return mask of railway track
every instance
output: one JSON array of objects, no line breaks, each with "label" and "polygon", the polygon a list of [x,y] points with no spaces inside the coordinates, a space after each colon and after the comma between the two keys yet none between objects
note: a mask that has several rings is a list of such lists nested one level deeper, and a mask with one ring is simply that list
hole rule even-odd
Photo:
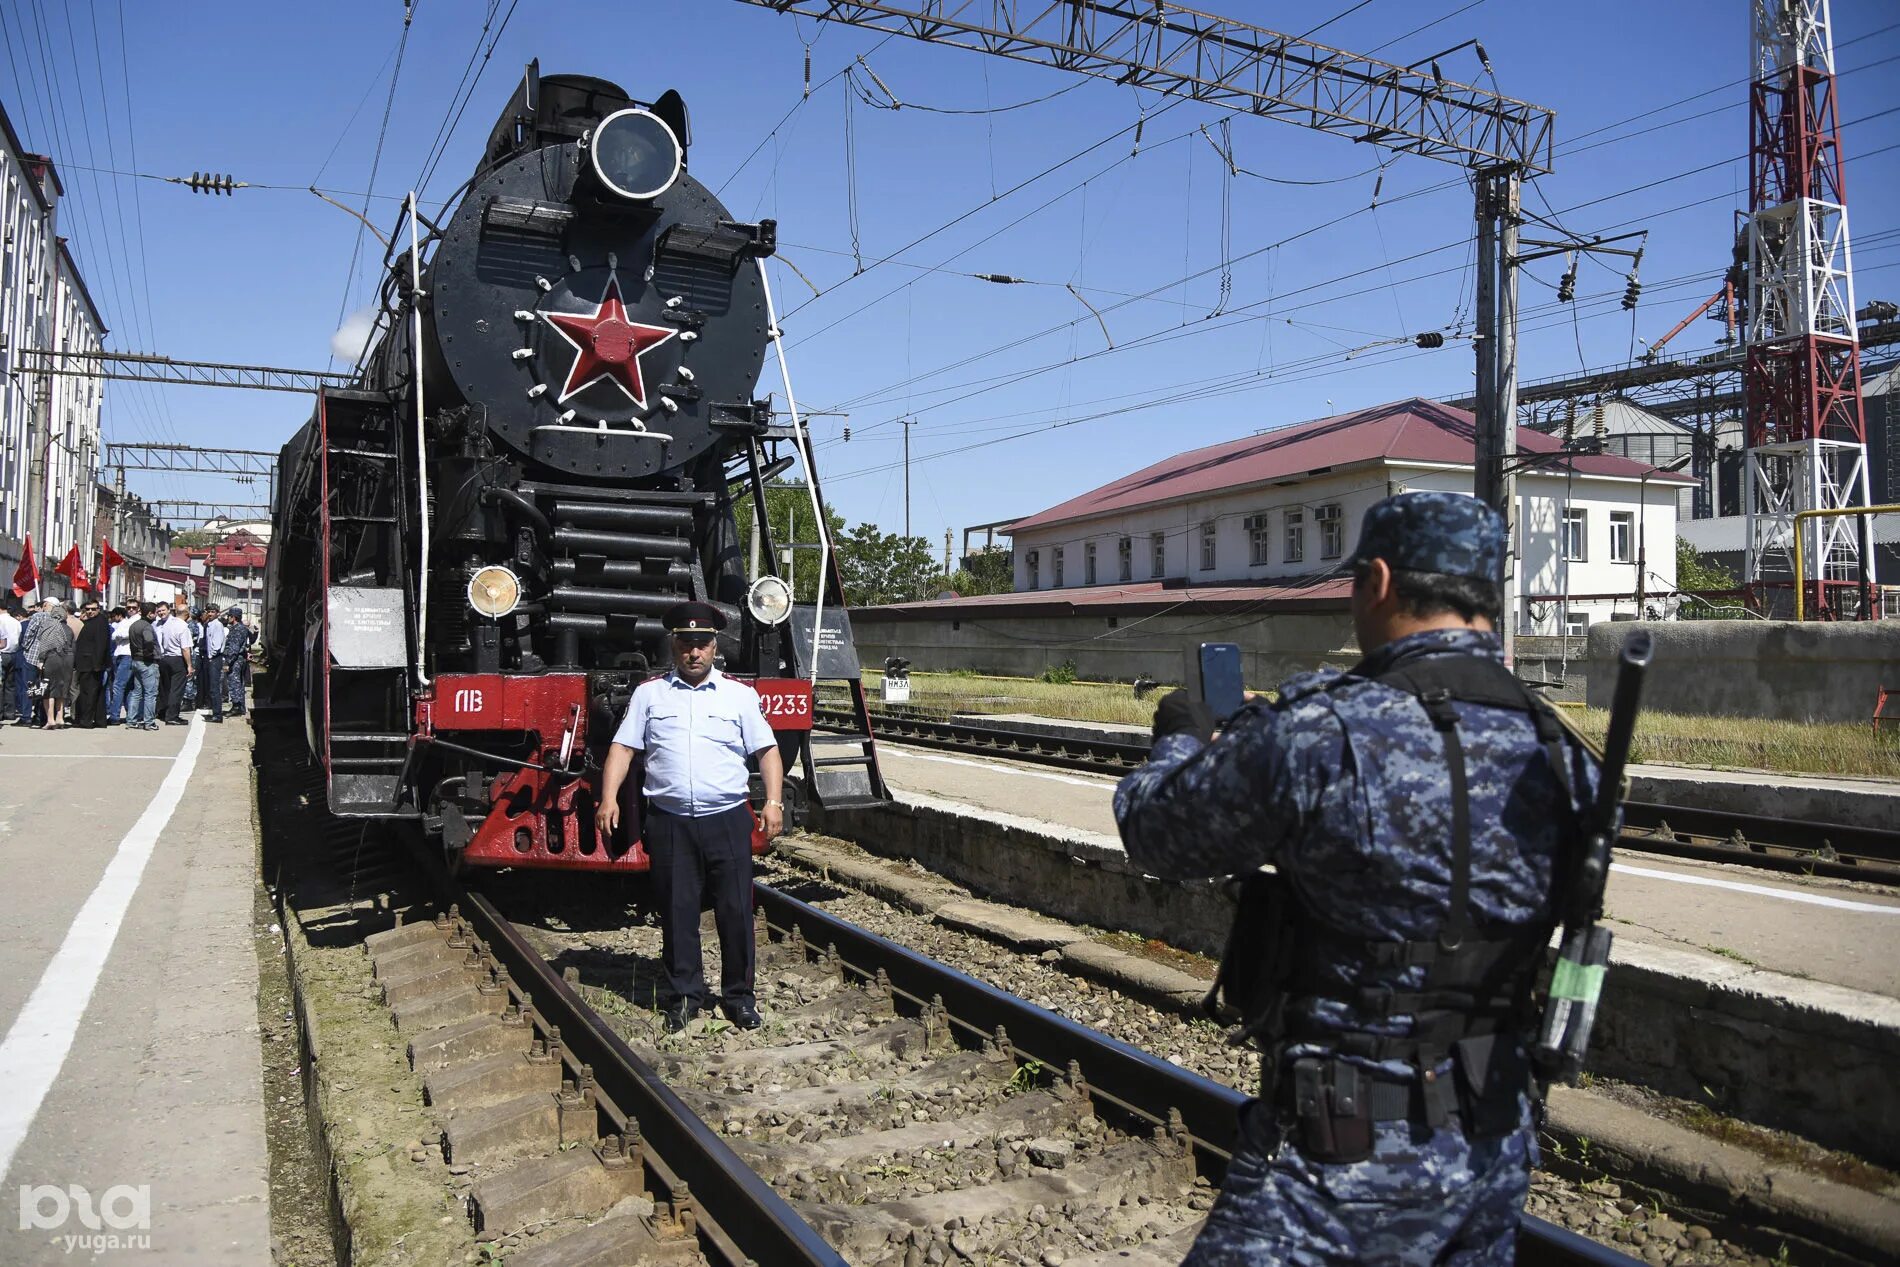
[{"label": "railway track", "polygon": [[[1900,885],[1900,831],[1853,827],[1641,802],[1627,802],[1621,843],[1627,848],[1689,860],[1718,862],[1822,877]],[[873,714],[878,737],[903,743],[976,755],[995,756],[1077,772],[1119,776],[1138,766],[1146,757],[1147,745],[1104,739],[1066,737],[969,722],[883,712]],[[819,726],[847,724],[848,715],[820,707],[814,717]]]},{"label": "railway track", "polygon": [[[445,1160],[482,1169],[468,1201],[480,1235],[539,1232],[507,1254],[510,1267],[639,1261],[787,1265],[1006,1263],[1144,1267],[1178,1263],[1199,1226],[1233,1146],[1241,1093],[1024,1001],[812,906],[788,892],[758,884],[759,976],[770,1022],[752,1035],[702,1021],[678,1037],[663,1034],[656,1013],[627,1005],[603,964],[557,967],[537,945],[547,934],[515,925],[482,893],[458,891],[452,915],[373,938],[370,949],[407,1035],[404,1011],[430,1024],[409,1036],[434,1104],[446,1116]],[[1517,1261],[1526,1264],[1626,1264],[1635,1261],[1568,1231],[1526,1216]],[[471,1013],[444,1033],[442,1004],[403,982],[432,979]]]}]

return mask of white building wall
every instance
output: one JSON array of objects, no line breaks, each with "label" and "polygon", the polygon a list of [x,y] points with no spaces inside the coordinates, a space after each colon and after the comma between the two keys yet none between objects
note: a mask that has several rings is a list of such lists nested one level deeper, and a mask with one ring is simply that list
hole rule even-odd
[{"label": "white building wall", "polygon": [[30,470],[35,460],[28,442],[37,392],[44,381],[37,376],[15,375],[19,349],[46,346],[52,325],[56,271],[53,264],[53,218],[37,194],[33,175],[26,169],[23,156],[7,144],[0,144],[0,229],[4,234],[4,249],[0,249],[0,336],[6,347],[0,354],[0,535],[19,543],[34,528],[29,500]]},{"label": "white building wall", "polygon": [[[1310,575],[1337,567],[1355,550],[1362,515],[1376,501],[1401,491],[1472,492],[1470,467],[1382,462],[1285,485],[1225,491],[1202,498],[1024,531],[1013,537],[1017,592],[1056,589],[1055,551],[1062,551],[1062,589],[1086,587],[1088,547],[1095,546],[1097,586],[1119,584],[1118,547],[1123,536],[1131,541],[1131,583],[1182,578],[1192,585],[1263,583]],[[1677,486],[1617,477],[1520,475],[1518,627],[1524,633],[1561,633],[1570,617],[1589,625],[1634,610],[1639,535],[1646,533],[1650,593],[1674,588]],[[1583,558],[1563,558],[1560,529],[1566,508],[1583,513]],[[1339,550],[1327,556],[1319,514],[1336,507],[1340,517]],[[1259,514],[1266,517],[1268,555],[1256,564],[1247,520]],[[1628,514],[1628,559],[1612,556],[1612,515]],[[1201,568],[1201,530],[1204,523],[1215,524],[1215,567]],[[1298,512],[1303,547],[1297,560],[1288,558],[1288,512]],[[1151,537],[1158,532],[1165,540],[1166,568],[1158,575],[1151,566]],[[1528,603],[1521,595],[1567,594],[1590,596],[1566,603]]]},{"label": "white building wall", "polygon": [[[52,375],[52,438],[44,450],[50,487],[43,534],[36,530],[36,541],[43,540],[42,559],[56,564],[76,543],[89,572],[95,563],[99,544],[91,538],[96,508],[96,490],[102,462],[100,427],[104,381],[97,377]],[[58,346],[63,351],[96,354],[102,350],[104,333],[82,292],[83,285],[63,250],[59,256],[56,302]]]},{"label": "white building wall", "polygon": [[[1321,529],[1316,516],[1322,507],[1338,509],[1341,525],[1341,558],[1350,553],[1365,509],[1388,494],[1388,472],[1371,466],[1294,485],[1221,492],[1205,497],[1136,509],[1123,514],[1029,530],[1013,537],[1017,591],[1055,588],[1054,551],[1061,548],[1065,567],[1062,588],[1085,586],[1087,545],[1096,545],[1097,585],[1118,584],[1118,544],[1125,535],[1131,540],[1131,583],[1184,578],[1189,584],[1264,582],[1308,574],[1339,561],[1322,557]],[[1264,563],[1254,562],[1248,518],[1266,515],[1269,549]],[[1287,511],[1300,511],[1303,548],[1300,560],[1287,559]],[[1214,568],[1203,568],[1201,549],[1203,525],[1212,523],[1215,534]],[[1163,536],[1167,567],[1158,574],[1152,566],[1152,539],[1157,533]],[[1030,585],[1030,554],[1037,555],[1037,585]]]},{"label": "white building wall", "polygon": [[25,349],[64,349],[77,352],[100,352],[105,334],[70,256],[58,239],[58,182],[44,167],[37,174],[4,115],[0,115],[0,296],[0,480],[0,569],[10,576],[28,535],[32,537],[45,593],[66,594],[66,583],[50,571],[76,543],[91,569],[98,545],[92,538],[96,481],[101,461],[100,431],[103,379],[22,373],[19,353]]}]

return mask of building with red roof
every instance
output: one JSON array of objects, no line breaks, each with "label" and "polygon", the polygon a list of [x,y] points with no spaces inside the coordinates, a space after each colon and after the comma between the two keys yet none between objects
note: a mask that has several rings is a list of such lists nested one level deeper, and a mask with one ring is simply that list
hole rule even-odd
[{"label": "building with red roof", "polygon": [[[1355,659],[1348,610],[1350,579],[1346,569],[1365,509],[1388,495],[1409,490],[1471,492],[1476,420],[1466,411],[1416,397],[1265,432],[1168,457],[1011,523],[1016,589],[1012,593],[898,604],[854,612],[858,643],[868,662],[883,654],[903,655],[922,667],[965,667],[1016,674],[1069,660],[1084,677],[1187,680],[1199,641],[1241,641],[1251,684],[1270,685],[1291,671]],[[1694,480],[1613,454],[1566,452],[1560,438],[1526,429],[1519,432],[1517,579],[1514,617],[1520,636],[1520,668],[1546,656],[1560,666],[1591,623],[1634,613],[1640,568],[1647,607],[1673,601],[1678,491]]]},{"label": "building with red roof", "polygon": [[[1359,520],[1372,503],[1406,489],[1471,492],[1476,423],[1469,412],[1413,397],[1174,455],[1018,521],[1008,529],[1014,544],[1017,596],[1145,583],[1168,589],[1257,587],[1342,597],[1343,564],[1356,544]],[[1558,437],[1523,428],[1519,434],[1518,628],[1523,634],[1580,634],[1591,622],[1633,610],[1639,562],[1649,574],[1647,594],[1673,591],[1677,491],[1694,480],[1610,453],[1568,454]]]}]

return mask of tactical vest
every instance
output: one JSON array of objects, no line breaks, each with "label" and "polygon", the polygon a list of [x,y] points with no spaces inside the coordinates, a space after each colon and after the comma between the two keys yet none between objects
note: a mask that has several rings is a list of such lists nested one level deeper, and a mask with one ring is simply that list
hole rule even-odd
[{"label": "tactical vest", "polygon": [[[1264,1050],[1262,1098],[1292,1112],[1306,1128],[1308,1151],[1319,1160],[1351,1160],[1370,1152],[1370,1122],[1408,1118],[1438,1126],[1458,1112],[1471,1133],[1492,1135],[1516,1126],[1519,1093],[1531,1087],[1531,1071],[1520,1041],[1534,1026],[1532,994],[1558,906],[1555,893],[1546,919],[1491,937],[1473,927],[1470,910],[1471,828],[1466,756],[1454,704],[1460,702],[1528,714],[1568,809],[1561,813],[1563,845],[1553,871],[1561,887],[1565,859],[1573,854],[1575,811],[1563,726],[1552,707],[1495,660],[1466,655],[1441,655],[1405,663],[1372,679],[1417,697],[1442,740],[1451,802],[1451,874],[1447,917],[1435,937],[1413,941],[1374,941],[1333,928],[1311,912],[1279,874],[1255,873],[1241,883],[1240,910],[1207,1007],[1218,1015],[1221,1003],[1241,1016],[1240,1038],[1256,1041]],[[1294,1044],[1372,1061],[1409,1063],[1416,1081],[1400,1086],[1360,1075],[1356,1066],[1325,1057],[1298,1060],[1282,1072],[1283,1055]],[[1412,1033],[1397,1035],[1317,1024],[1313,1006],[1333,1002],[1356,1019],[1412,1016]],[[1434,1070],[1451,1056],[1458,1085],[1444,1086]],[[1406,985],[1406,973],[1423,967],[1423,986]]]}]

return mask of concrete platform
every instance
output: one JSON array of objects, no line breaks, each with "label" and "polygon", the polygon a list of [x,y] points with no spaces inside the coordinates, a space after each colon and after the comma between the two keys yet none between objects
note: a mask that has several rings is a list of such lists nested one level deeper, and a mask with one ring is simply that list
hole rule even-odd
[{"label": "concrete platform", "polygon": [[[8,726],[0,730],[0,1060],[0,1163],[8,1213],[0,1219],[0,1263],[258,1264],[270,1261],[269,1193],[253,936],[256,853],[248,725],[194,723],[188,728],[45,732]],[[31,1185],[34,1218],[16,1215]]]},{"label": "concrete platform", "polygon": [[[1900,893],[1863,884],[1800,878],[1730,866],[1676,861],[1623,851],[1614,867],[1606,903],[1620,938],[1709,955],[1796,977],[1900,999]],[[1052,771],[1023,763],[941,753],[883,742],[878,751],[892,790],[939,798],[982,812],[1000,811],[1120,857],[1122,853],[1111,804],[1113,777]],[[1900,804],[1888,822],[1900,821]],[[1711,782],[1710,788],[1740,786]]]},{"label": "concrete platform", "polygon": [[[1900,1050],[1900,893],[1863,884],[1808,879],[1622,852],[1614,866],[1606,905],[1618,939],[1595,1052],[1600,1070],[1692,1098],[1705,1086],[1728,1089],[1735,1114],[1890,1163],[1900,1154],[1900,1097],[1886,1073]],[[1232,916],[1232,904],[1219,881],[1163,883],[1130,864],[1114,831],[1110,777],[1064,773],[1019,763],[926,751],[885,742],[878,753],[896,801],[890,808],[834,815],[816,825],[879,853],[910,858],[979,892],[1063,918],[1139,933],[1207,954],[1217,954]]]}]

